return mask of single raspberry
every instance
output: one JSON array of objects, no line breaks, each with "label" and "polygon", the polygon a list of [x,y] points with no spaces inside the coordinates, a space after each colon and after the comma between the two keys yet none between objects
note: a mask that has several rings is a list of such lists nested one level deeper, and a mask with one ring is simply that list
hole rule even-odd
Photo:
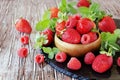
[{"label": "single raspberry", "polygon": [[17,52],[19,57],[23,58],[27,56],[28,54],[28,49],[26,48],[20,48]]},{"label": "single raspberry", "polygon": [[50,17],[53,18],[58,18],[58,14],[59,10],[57,7],[54,7],[50,8],[50,13],[51,13]]},{"label": "single raspberry", "polygon": [[91,42],[91,39],[89,34],[83,34],[81,38],[81,43],[83,44],[87,44]]},{"label": "single raspberry", "polygon": [[41,54],[37,54],[35,57],[35,62],[39,64],[43,63],[44,61],[44,56]]},{"label": "single raspberry", "polygon": [[80,18],[82,19],[78,20],[77,27],[76,26],[77,31],[81,34],[87,34],[88,33],[96,26],[94,22],[88,18]]},{"label": "single raspberry", "polygon": [[78,20],[80,20],[80,16],[76,14],[77,15],[74,15],[70,17],[69,18],[66,23],[65,26],[68,28],[75,28],[77,24]]},{"label": "single raspberry", "polygon": [[27,36],[22,36],[20,39],[21,43],[24,44],[28,44],[29,42],[29,37]]},{"label": "single raspberry", "polygon": [[75,57],[71,57],[70,61],[67,63],[67,67],[72,70],[79,70],[81,67],[81,62]]},{"label": "single raspberry", "polygon": [[117,64],[120,68],[120,57],[118,57],[117,60]]},{"label": "single raspberry", "polygon": [[96,40],[97,40],[97,33],[95,32],[89,32],[88,35],[90,35],[90,39],[91,41],[89,42],[92,42]]},{"label": "single raspberry", "polygon": [[109,16],[104,16],[106,17],[102,17],[104,18],[98,22],[98,27],[101,31],[106,32],[108,32],[113,33],[116,28],[117,28],[114,20]]},{"label": "single raspberry", "polygon": [[62,40],[69,43],[75,44],[80,43],[81,37],[79,33],[77,32],[78,31],[72,28],[67,28],[64,32],[62,36]]},{"label": "single raspberry", "polygon": [[90,0],[79,0],[77,4],[77,7],[89,7],[91,3],[90,4]]},{"label": "single raspberry", "polygon": [[85,65],[86,64],[92,64],[95,58],[95,57],[94,53],[90,52],[86,53],[86,54],[84,58]]},{"label": "single raspberry", "polygon": [[97,56],[96,57],[93,62],[92,65],[92,69],[97,72],[99,73],[103,73],[110,69],[113,63],[113,57],[112,56],[108,56],[105,54],[100,54]]},{"label": "single raspberry", "polygon": [[58,62],[64,62],[66,60],[67,56],[65,52],[60,52],[55,55],[55,60]]},{"label": "single raspberry", "polygon": [[26,19],[22,18],[19,18],[21,19],[16,20],[15,27],[17,31],[26,33],[30,34],[32,32],[32,28],[30,24]]},{"label": "single raspberry", "polygon": [[97,40],[97,33],[95,32],[90,32],[86,34],[84,34],[82,35],[81,40],[82,45],[83,44],[87,44],[92,42],[96,40]]}]

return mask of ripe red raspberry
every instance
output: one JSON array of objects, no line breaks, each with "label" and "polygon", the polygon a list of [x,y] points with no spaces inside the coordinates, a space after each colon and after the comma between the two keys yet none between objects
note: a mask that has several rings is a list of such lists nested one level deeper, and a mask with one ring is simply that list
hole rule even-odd
[{"label": "ripe red raspberry", "polygon": [[117,60],[117,64],[120,68],[120,57],[118,57]]},{"label": "ripe red raspberry", "polygon": [[74,15],[70,17],[69,18],[66,23],[65,26],[68,28],[75,28],[77,24],[78,20],[80,20],[80,16],[76,14],[77,15]]},{"label": "ripe red raspberry", "polygon": [[65,52],[60,52],[56,54],[55,59],[57,62],[64,62],[66,60],[67,56]]},{"label": "ripe red raspberry", "polygon": [[90,0],[79,0],[78,4],[77,2],[77,7],[84,7],[82,6],[86,7],[89,7],[91,3],[90,4]]},{"label": "ripe red raspberry", "polygon": [[72,70],[79,70],[81,67],[81,62],[75,57],[71,57],[70,61],[67,63],[67,67]]},{"label": "ripe red raspberry", "polygon": [[82,19],[78,20],[77,27],[76,26],[77,31],[81,34],[86,34],[90,32],[95,26],[95,23],[91,20],[88,18],[80,18]]},{"label": "ripe red raspberry", "polygon": [[92,42],[96,40],[97,40],[97,33],[95,32],[89,32],[88,35],[90,35],[90,39],[91,41],[89,42]]},{"label": "ripe red raspberry", "polygon": [[59,10],[57,7],[54,7],[50,8],[50,13],[51,13],[50,17],[53,18],[58,18],[58,14]]},{"label": "ripe red raspberry", "polygon": [[64,32],[62,36],[62,40],[65,42],[75,44],[80,43],[81,37],[81,35],[77,32],[78,31],[72,28],[67,28]]},{"label": "ripe red raspberry", "polygon": [[98,26],[100,30],[104,32],[108,32],[113,33],[116,28],[117,28],[115,23],[113,19],[109,16],[105,16],[105,18],[104,16],[102,20],[98,22]]},{"label": "ripe red raspberry", "polygon": [[27,56],[28,54],[28,49],[26,48],[20,48],[17,52],[19,57],[23,58]]},{"label": "ripe red raspberry", "polygon": [[83,34],[81,38],[81,43],[83,44],[87,44],[91,42],[90,37],[91,36],[87,34]]},{"label": "ripe red raspberry", "polygon": [[44,62],[44,56],[41,54],[39,54],[35,56],[35,62],[39,64]]},{"label": "ripe red raspberry", "polygon": [[20,39],[21,43],[24,44],[28,44],[29,42],[29,37],[27,36],[22,36]]},{"label": "ripe red raspberry", "polygon": [[16,20],[15,27],[17,31],[26,33],[30,34],[32,32],[32,28],[30,24],[26,19],[22,18],[19,18],[21,19]]},{"label": "ripe red raspberry", "polygon": [[84,34],[82,35],[81,40],[82,45],[83,44],[87,44],[92,42],[96,40],[97,40],[97,33],[95,32],[90,32],[86,34]]},{"label": "ripe red raspberry", "polygon": [[92,69],[97,72],[99,73],[103,73],[110,69],[113,63],[113,57],[112,56],[108,56],[105,54],[100,54],[98,55],[97,55],[92,64]]},{"label": "ripe red raspberry", "polygon": [[94,53],[90,52],[89,52],[85,55],[84,60],[85,64],[92,64],[95,58],[95,57]]}]

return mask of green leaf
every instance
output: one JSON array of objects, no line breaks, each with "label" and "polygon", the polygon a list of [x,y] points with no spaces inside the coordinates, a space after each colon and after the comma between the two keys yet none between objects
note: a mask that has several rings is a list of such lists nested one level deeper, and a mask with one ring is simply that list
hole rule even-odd
[{"label": "green leaf", "polygon": [[50,20],[49,28],[53,31],[55,30],[55,26],[57,21],[57,18],[54,18]]},{"label": "green leaf", "polygon": [[104,52],[105,50],[106,53],[104,54],[107,54],[109,56],[114,56],[115,54],[115,52],[120,51],[120,47],[116,42],[120,32],[119,30],[115,31],[114,33],[106,32],[102,32],[101,35],[102,40],[101,45],[100,51],[101,49],[100,53],[101,51]]},{"label": "green leaf", "polygon": [[43,34],[40,34],[40,32],[38,32],[35,37],[35,46],[34,44],[35,48],[41,48],[43,45],[44,44],[48,43],[47,36]]},{"label": "green leaf", "polygon": [[115,35],[119,37],[117,38],[120,38],[120,29],[116,29],[114,32]]},{"label": "green leaf", "polygon": [[89,8],[85,7],[82,7],[78,8],[78,10],[83,17],[87,17],[90,13]]},{"label": "green leaf", "polygon": [[72,6],[76,6],[77,2],[75,1],[71,1],[67,4],[70,4]]},{"label": "green leaf", "polygon": [[43,47],[42,50],[43,48],[43,53],[44,51],[47,55],[48,53],[48,58],[51,59],[53,59],[55,55],[55,54],[59,52],[59,49],[55,47],[51,48],[52,47]]},{"label": "green leaf", "polygon": [[109,42],[109,44],[108,45],[113,49],[117,51],[120,51],[120,46],[119,45],[115,43]]},{"label": "green leaf", "polygon": [[100,6],[100,5],[96,3],[92,3],[89,9],[90,11],[95,12],[99,10]]},{"label": "green leaf", "polygon": [[117,39],[117,36],[114,34],[109,33],[111,32],[102,32],[101,35],[102,41],[106,41],[115,43]]},{"label": "green leaf", "polygon": [[46,13],[44,13],[42,18],[43,20],[50,19],[50,11],[48,10],[46,11],[44,12]]},{"label": "green leaf", "polygon": [[42,51],[48,54],[51,52],[52,52],[52,48],[50,47],[43,47],[42,49],[44,50]]},{"label": "green leaf", "polygon": [[67,13],[65,13],[59,12],[58,14],[59,20],[58,18],[58,22],[61,21],[69,19],[68,18]]},{"label": "green leaf", "polygon": [[53,51],[55,55],[56,54],[59,52],[59,49],[55,47],[53,47]]},{"label": "green leaf", "polygon": [[61,0],[61,2],[59,6],[60,11],[64,13],[65,12],[67,11],[67,1],[65,0]]},{"label": "green leaf", "polygon": [[48,57],[49,59],[53,59],[55,54],[53,52],[49,52]]},{"label": "green leaf", "polygon": [[68,12],[73,13],[71,14],[76,14],[77,12],[77,10],[70,4],[68,4]]},{"label": "green leaf", "polygon": [[82,16],[90,19],[96,22],[97,24],[99,21],[100,20],[105,16],[105,12],[101,10],[100,9],[100,5],[96,3],[92,3],[89,8],[87,7],[82,7],[78,8],[78,10]]},{"label": "green leaf", "polygon": [[36,25],[36,29],[37,31],[41,31],[49,27],[50,19],[46,19],[46,20],[39,21]]}]

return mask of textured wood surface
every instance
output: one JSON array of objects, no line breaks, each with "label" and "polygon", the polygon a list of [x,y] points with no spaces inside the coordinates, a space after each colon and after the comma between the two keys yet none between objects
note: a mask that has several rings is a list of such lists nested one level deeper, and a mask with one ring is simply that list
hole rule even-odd
[{"label": "textured wood surface", "polygon": [[[34,44],[34,40],[35,30],[34,28],[36,23],[40,20],[42,15],[46,9],[51,7],[53,6],[57,6],[60,1],[61,0],[0,0],[0,80],[75,80],[58,72],[45,63],[40,65],[38,65],[34,62],[34,58],[36,54],[37,54],[35,49],[33,48]],[[30,36],[30,41],[29,45],[24,46],[27,47],[29,50],[29,54],[27,57],[27,58],[22,59],[18,57],[17,52],[17,51],[20,47],[24,47],[20,42],[19,40],[22,35],[26,35],[24,34],[22,34],[16,31],[15,28],[14,24],[16,19],[20,17],[23,17],[27,19],[31,24],[33,29],[32,33]],[[114,18],[120,19],[120,0],[92,0],[99,3],[100,5],[101,3],[101,9],[105,10],[108,14],[112,14]],[[120,78],[120,77],[115,78],[119,80]],[[108,80],[112,80],[114,79],[110,79]],[[69,0],[67,1],[72,1],[70,0]],[[117,72],[116,74],[118,74]]]}]

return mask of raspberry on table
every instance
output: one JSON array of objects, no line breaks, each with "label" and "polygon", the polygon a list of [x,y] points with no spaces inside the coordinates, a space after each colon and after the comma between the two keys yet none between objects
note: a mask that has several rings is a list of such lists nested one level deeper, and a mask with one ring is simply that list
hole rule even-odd
[{"label": "raspberry on table", "polygon": [[75,57],[71,57],[70,61],[67,63],[67,65],[68,69],[75,70],[79,70],[81,67],[81,62]]},{"label": "raspberry on table", "polygon": [[19,57],[24,58],[28,55],[28,49],[26,48],[20,48],[17,52]]},{"label": "raspberry on table", "polygon": [[55,55],[55,60],[58,62],[64,62],[66,60],[67,56],[65,52],[60,52]]},{"label": "raspberry on table", "polygon": [[22,36],[20,39],[21,43],[24,44],[28,44],[29,42],[29,37],[27,36]]},{"label": "raspberry on table", "polygon": [[86,54],[84,58],[85,65],[86,64],[92,64],[95,58],[95,56],[93,52],[90,52],[86,53]]},{"label": "raspberry on table", "polygon": [[39,64],[43,63],[44,61],[44,56],[41,54],[37,54],[35,57],[35,62]]}]

